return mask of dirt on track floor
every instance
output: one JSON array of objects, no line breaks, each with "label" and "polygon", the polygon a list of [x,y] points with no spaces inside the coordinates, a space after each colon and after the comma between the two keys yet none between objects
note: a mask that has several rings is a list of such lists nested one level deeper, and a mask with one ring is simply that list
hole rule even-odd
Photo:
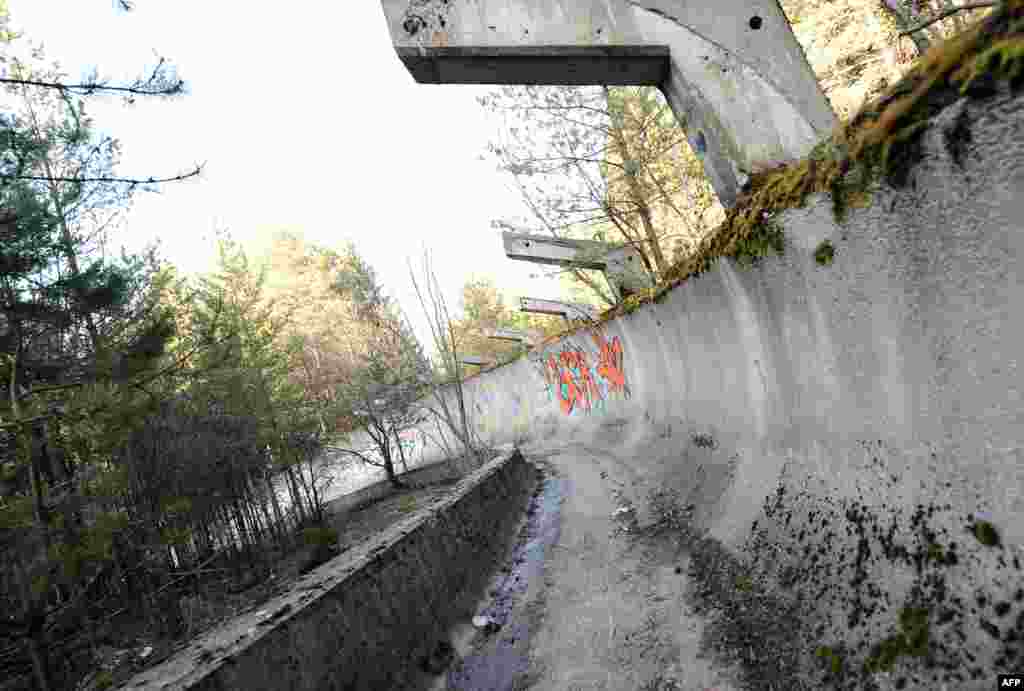
[{"label": "dirt on track floor", "polygon": [[[704,620],[688,603],[687,592],[691,588],[690,561],[682,541],[669,532],[643,537],[630,496],[636,481],[629,466],[608,453],[572,445],[540,454],[523,448],[525,457],[544,471],[543,489],[529,509],[536,514],[522,531],[523,542],[500,572],[490,596],[505,597],[510,578],[517,578],[513,607],[497,617],[501,627],[496,631],[463,629],[452,634],[459,659],[431,688],[470,691],[619,691],[737,691],[736,674],[703,654]],[[485,599],[479,611],[492,614],[496,609]]]},{"label": "dirt on track floor", "polygon": [[547,613],[533,642],[531,658],[535,691],[578,689],[608,690],[627,689],[706,691],[731,691],[735,688],[726,673],[701,656],[702,620],[685,605],[689,566],[681,545],[669,539],[636,541],[630,535],[639,529],[626,487],[633,482],[629,467],[612,459],[578,447],[549,458],[554,471],[567,479],[560,541],[545,567]]}]

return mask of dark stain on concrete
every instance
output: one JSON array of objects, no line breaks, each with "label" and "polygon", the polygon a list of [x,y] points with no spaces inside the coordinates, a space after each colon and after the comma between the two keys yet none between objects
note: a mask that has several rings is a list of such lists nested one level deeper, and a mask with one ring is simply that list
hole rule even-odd
[{"label": "dark stain on concrete", "polygon": [[526,602],[524,598],[531,583],[537,584],[543,577],[543,568],[547,551],[559,541],[561,523],[560,506],[566,490],[566,481],[542,467],[542,477],[527,508],[527,518],[520,531],[509,561],[504,565],[489,592],[490,603],[479,613],[494,622],[494,626],[479,630],[472,641],[472,651],[455,664],[448,672],[446,688],[452,691],[474,691],[480,689],[507,691],[522,688],[529,673],[529,655],[531,639],[542,623],[545,610],[544,589],[540,587],[538,596]]},{"label": "dark stain on concrete", "polygon": [[[1002,593],[976,592],[973,604],[957,594],[955,586],[962,577],[952,571],[953,567],[993,570],[999,575],[992,581],[997,588],[1020,580],[1019,558],[1008,559],[995,526],[974,516],[953,517],[951,505],[933,502],[877,509],[861,499],[833,499],[802,492],[791,495],[782,484],[765,503],[763,521],[754,525],[747,549],[752,563],[762,562],[781,550],[787,577],[778,579],[800,599],[817,605],[803,613],[804,655],[811,650],[818,659],[825,689],[874,689],[873,673],[883,671],[904,672],[903,682],[960,684],[994,675],[995,669],[982,669],[977,658],[985,652],[970,644],[972,629],[981,631],[998,647],[993,664],[1001,670],[1024,667],[1024,607]],[[906,574],[911,584],[903,600],[893,603],[886,577],[896,573]],[[866,441],[861,445],[874,452],[873,464],[884,468],[882,442]],[[824,630],[847,630],[848,636],[842,641],[822,640]],[[838,581],[848,584],[847,593],[839,597],[829,585]],[[899,474],[884,473],[891,487],[899,482]],[[947,527],[962,521],[962,532]]]},{"label": "dark stain on concrete", "polygon": [[[953,687],[993,676],[997,670],[1024,668],[1024,593],[1021,560],[1002,544],[997,526],[976,516],[953,516],[951,505],[933,502],[879,509],[860,499],[836,498],[791,491],[782,482],[764,501],[762,517],[753,524],[749,540],[737,553],[693,529],[693,514],[661,493],[652,493],[648,503],[656,520],[636,535],[638,540],[676,539],[689,559],[690,592],[687,599],[697,614],[708,618],[701,643],[706,654],[719,663],[738,669],[742,686],[750,690],[879,689],[876,672],[893,672],[896,688],[930,688],[943,681]],[[873,465],[893,488],[901,477],[886,464],[882,441],[862,441]],[[980,590],[965,598],[958,587],[967,571],[995,572],[990,592]],[[889,581],[898,572],[910,585],[897,602]],[[844,593],[838,593],[835,583],[845,583]],[[835,631],[847,632],[838,641],[833,638]]]}]

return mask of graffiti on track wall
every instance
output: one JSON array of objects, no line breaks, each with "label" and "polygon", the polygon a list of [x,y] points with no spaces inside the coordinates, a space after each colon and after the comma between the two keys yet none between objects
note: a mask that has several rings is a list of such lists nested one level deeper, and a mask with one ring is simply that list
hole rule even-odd
[{"label": "graffiti on track wall", "polygon": [[408,456],[415,452],[418,443],[422,444],[422,433],[415,429],[408,429],[399,432],[399,439],[403,452]]},{"label": "graffiti on track wall", "polygon": [[571,342],[563,344],[560,351],[548,354],[544,362],[544,375],[551,398],[557,400],[563,413],[569,415],[578,410],[589,412],[604,410],[605,402],[613,395],[628,398],[630,393],[626,380],[623,348],[618,335],[608,339],[598,330],[591,333],[596,352],[592,355],[584,348]]}]

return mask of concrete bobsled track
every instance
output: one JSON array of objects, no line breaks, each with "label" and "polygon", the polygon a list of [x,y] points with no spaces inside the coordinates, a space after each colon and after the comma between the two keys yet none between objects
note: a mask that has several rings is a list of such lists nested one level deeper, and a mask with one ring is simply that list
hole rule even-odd
[{"label": "concrete bobsled track", "polygon": [[781,212],[771,219],[784,234],[784,251],[746,267],[726,257],[667,292],[660,300],[532,351],[526,358],[475,377],[466,386],[474,423],[486,440],[554,448],[573,443],[624,459],[638,481],[632,489],[641,524],[652,521],[653,497],[675,496],[681,506],[693,504],[693,530],[716,542],[757,574],[796,593],[818,631],[806,654],[838,669],[876,670],[878,679],[898,665],[909,665],[911,688],[991,688],[997,673],[1024,670],[1024,349],[1024,104],[1019,88],[956,101],[932,117],[917,143],[913,167],[896,186],[882,181],[839,224],[828,194],[811,195],[805,206]]},{"label": "concrete bobsled track", "polygon": [[[739,675],[748,689],[989,689],[999,673],[1024,672],[1024,316],[1024,1],[1011,0],[963,37],[939,48],[809,158],[754,176],[723,224],[672,282],[617,309],[602,322],[534,348],[526,357],[466,381],[467,410],[480,437],[495,446],[513,442],[546,472],[544,495],[564,507],[539,521],[550,551],[523,600],[543,603],[543,622],[507,623],[516,653],[555,665],[531,678],[535,689],[689,689],[725,688],[681,632],[698,618],[678,606],[686,576],[675,555],[643,562],[604,535],[612,495],[635,508],[633,528],[663,526],[670,514],[695,551],[689,576],[712,592],[728,580],[747,600],[717,602],[718,619],[731,619],[736,664],[778,676]],[[520,456],[496,460],[464,481],[456,495],[363,548],[354,563],[347,554],[320,568],[263,613],[249,614],[138,679],[132,688],[269,689],[397,688],[400,661],[413,660],[462,615],[443,606],[457,592],[472,593],[499,558],[535,476]],[[614,617],[635,617],[654,600],[667,619],[691,618],[657,654],[674,660],[672,683],[637,672],[645,654],[639,621],[623,640]],[[416,465],[441,456],[434,423],[417,431]],[[785,597],[796,604],[784,617],[752,619],[757,598]],[[492,674],[485,661],[460,651],[462,667]],[[791,647],[763,646],[762,624]]]}]

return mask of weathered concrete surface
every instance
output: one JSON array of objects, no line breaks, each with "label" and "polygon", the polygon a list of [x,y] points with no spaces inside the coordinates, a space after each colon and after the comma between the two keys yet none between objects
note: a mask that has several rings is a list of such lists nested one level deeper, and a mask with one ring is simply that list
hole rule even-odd
[{"label": "weathered concrete surface", "polygon": [[452,624],[469,613],[490,573],[486,565],[495,563],[504,552],[536,480],[536,470],[516,451],[497,458],[459,482],[451,494],[384,532],[382,536],[349,551],[302,578],[288,594],[274,599],[261,609],[238,618],[196,640],[189,649],[131,680],[124,689],[264,690],[303,689],[310,691],[397,688],[417,674],[415,667],[446,637]]},{"label": "weathered concrete surface", "polygon": [[502,235],[506,256],[511,259],[536,263],[602,271],[614,289],[617,298],[621,300],[631,295],[652,287],[651,276],[645,268],[639,251],[631,245],[614,244],[594,241],[557,238],[505,231]]},{"label": "weathered concrete surface", "polygon": [[[542,582],[531,584],[518,611],[526,615],[528,665],[521,674],[531,682],[530,691],[657,689],[735,691],[735,674],[701,654],[703,617],[697,616],[687,602],[690,582],[686,575],[688,560],[680,546],[669,540],[656,545],[635,545],[628,520],[633,502],[637,470],[626,460],[604,451],[598,443],[593,448],[572,444],[559,448],[545,447],[550,476],[564,483],[558,541],[545,560]],[[510,689],[516,687],[502,684],[475,685],[458,682],[471,675],[456,667],[448,689]],[[532,603],[539,602],[542,616],[529,619]],[[515,620],[501,631],[515,628]]]},{"label": "weathered concrete surface", "polygon": [[524,312],[560,316],[567,319],[595,320],[599,316],[595,308],[589,305],[534,298],[520,297],[520,310]]},{"label": "weathered concrete surface", "polygon": [[395,50],[419,83],[521,84],[637,84],[661,86],[693,149],[702,156],[706,173],[724,207],[732,206],[748,172],[768,163],[803,157],[835,124],[834,115],[776,0],[717,0],[713,3],[691,3],[680,0],[381,0]]},{"label": "weathered concrete surface", "polygon": [[[786,252],[745,269],[726,259],[672,290],[660,304],[649,304],[598,329],[582,330],[523,359],[474,378],[466,386],[476,429],[492,442],[583,443],[633,461],[640,491],[667,490],[695,506],[692,527],[750,566],[755,575],[810,603],[817,631],[806,651],[845,649],[843,660],[855,666],[898,650],[902,627],[925,611],[930,655],[896,654],[913,689],[944,681],[951,688],[988,688],[995,672],[1024,668],[1024,400],[1022,301],[1024,297],[1024,111],[1020,97],[1003,92],[986,100],[960,101],[932,120],[905,188],[875,187],[870,205],[837,224],[826,197],[775,217],[786,234]],[[831,265],[816,264],[814,250],[826,239],[836,248]],[[881,689],[898,680],[882,674]]]}]

